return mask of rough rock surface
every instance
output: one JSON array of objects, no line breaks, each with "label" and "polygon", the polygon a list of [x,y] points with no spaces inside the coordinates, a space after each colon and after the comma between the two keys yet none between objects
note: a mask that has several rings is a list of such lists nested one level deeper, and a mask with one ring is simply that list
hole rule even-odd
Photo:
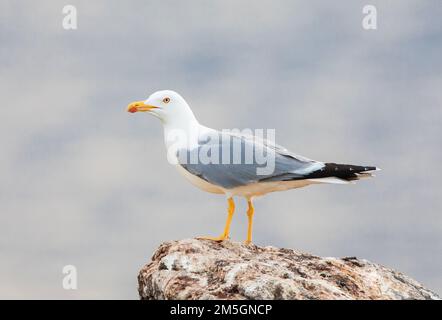
[{"label": "rough rock surface", "polygon": [[140,299],[440,299],[437,295],[410,278],[398,272],[365,260],[360,260],[354,257],[340,258],[323,258],[290,249],[249,245],[228,241],[218,242],[207,240],[188,239],[179,241],[166,242],[160,245],[152,257],[152,261],[141,269],[138,276]]}]

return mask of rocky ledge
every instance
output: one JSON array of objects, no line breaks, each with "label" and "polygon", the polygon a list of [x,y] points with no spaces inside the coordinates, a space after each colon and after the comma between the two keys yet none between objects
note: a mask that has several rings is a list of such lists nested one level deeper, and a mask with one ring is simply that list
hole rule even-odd
[{"label": "rocky ledge", "polygon": [[336,258],[328,257],[324,258],[290,249],[270,247],[261,247],[228,241],[218,242],[207,240],[188,239],[177,241],[165,242],[156,250],[151,261],[141,269],[138,276],[139,293],[140,299],[441,299],[435,294],[417,282],[401,273],[377,264],[354,257]]}]

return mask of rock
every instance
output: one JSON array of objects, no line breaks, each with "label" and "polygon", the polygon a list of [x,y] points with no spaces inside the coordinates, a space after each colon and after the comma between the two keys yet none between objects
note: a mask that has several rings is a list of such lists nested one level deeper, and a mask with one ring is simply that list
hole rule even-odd
[{"label": "rock", "polygon": [[440,299],[437,295],[410,278],[394,270],[355,257],[337,258],[323,258],[290,249],[249,245],[228,241],[218,242],[207,240],[188,239],[186,240],[166,242],[160,245],[152,257],[152,261],[141,269],[138,276],[139,292],[140,299]]}]

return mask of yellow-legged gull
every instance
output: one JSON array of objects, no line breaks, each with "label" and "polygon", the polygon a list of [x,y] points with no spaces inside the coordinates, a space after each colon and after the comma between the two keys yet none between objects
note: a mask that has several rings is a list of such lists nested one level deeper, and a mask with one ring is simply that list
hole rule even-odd
[{"label": "yellow-legged gull", "polygon": [[[163,125],[168,158],[189,181],[204,191],[226,195],[228,203],[228,215],[223,234],[219,237],[206,237],[210,239],[220,241],[228,238],[235,205],[232,197],[239,196],[246,198],[248,205],[248,228],[246,244],[252,241],[252,227],[254,208],[252,201],[254,197],[261,196],[270,192],[279,191],[302,187],[312,184],[330,183],[335,184],[347,184],[364,177],[370,177],[372,171],[380,170],[373,166],[363,166],[320,162],[297,155],[270,141],[236,133],[215,130],[199,124],[188,104],[178,93],[170,90],[164,90],[153,93],[148,99],[131,103],[126,110],[132,113],[139,112],[146,112],[160,119]],[[263,159],[270,161],[272,165],[258,161],[258,154]]]}]

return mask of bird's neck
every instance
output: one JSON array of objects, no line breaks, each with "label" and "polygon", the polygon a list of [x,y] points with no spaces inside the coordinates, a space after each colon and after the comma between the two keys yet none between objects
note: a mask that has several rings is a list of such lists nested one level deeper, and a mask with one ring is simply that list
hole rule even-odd
[{"label": "bird's neck", "polygon": [[198,143],[198,136],[202,126],[199,123],[193,114],[189,114],[179,119],[163,122],[164,133],[164,137],[166,148],[168,148],[173,145],[175,147],[182,148],[195,147]]}]

